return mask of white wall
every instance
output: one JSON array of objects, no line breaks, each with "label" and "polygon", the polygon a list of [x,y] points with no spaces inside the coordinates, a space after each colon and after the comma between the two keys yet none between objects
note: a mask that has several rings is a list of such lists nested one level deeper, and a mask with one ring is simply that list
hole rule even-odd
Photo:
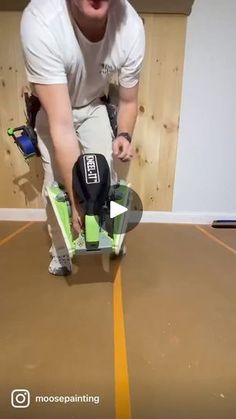
[{"label": "white wall", "polygon": [[188,24],[183,93],[177,161],[177,166],[174,195],[173,211],[198,211],[205,212],[236,213],[236,0],[195,0],[192,13],[188,19]]}]

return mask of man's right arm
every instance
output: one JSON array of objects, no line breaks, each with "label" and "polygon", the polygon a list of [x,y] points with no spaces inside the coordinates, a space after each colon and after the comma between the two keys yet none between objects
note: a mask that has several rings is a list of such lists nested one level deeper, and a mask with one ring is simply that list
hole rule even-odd
[{"label": "man's right arm", "polygon": [[[64,52],[60,45],[56,39],[56,34],[44,19],[42,13],[46,11],[43,9],[36,15],[34,5],[30,3],[23,13],[21,24],[21,36],[25,65],[28,81],[34,85],[35,91],[48,117],[50,132],[54,149],[55,161],[64,183],[65,187],[69,194],[73,209],[75,208],[72,190],[72,168],[80,153],[79,145],[73,125],[72,111],[68,89]],[[73,212],[74,228],[78,220],[75,209]]]},{"label": "man's right arm", "polygon": [[[57,84],[53,85],[39,84],[34,84],[35,91],[40,101],[42,106],[46,112],[48,118],[50,133],[55,154],[55,161],[63,181],[65,187],[70,197],[75,218],[77,215],[73,196],[72,185],[72,169],[80,154],[79,143],[74,129],[72,111],[67,84]],[[73,227],[77,230],[77,225]],[[74,220],[74,224],[76,224],[76,220]]]}]

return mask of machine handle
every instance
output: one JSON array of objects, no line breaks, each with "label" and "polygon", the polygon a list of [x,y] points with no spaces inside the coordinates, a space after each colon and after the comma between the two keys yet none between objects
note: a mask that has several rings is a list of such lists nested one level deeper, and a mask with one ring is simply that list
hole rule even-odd
[{"label": "machine handle", "polygon": [[85,239],[88,250],[91,249],[98,248],[99,244],[100,231],[99,220],[99,216],[93,215],[85,215]]}]

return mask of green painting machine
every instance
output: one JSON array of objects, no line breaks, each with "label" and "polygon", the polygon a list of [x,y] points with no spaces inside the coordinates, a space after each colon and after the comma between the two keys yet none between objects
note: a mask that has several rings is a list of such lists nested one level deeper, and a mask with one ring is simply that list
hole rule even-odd
[{"label": "green painting machine", "polygon": [[113,186],[110,185],[110,172],[108,164],[105,158],[102,154],[83,154],[78,159],[73,168],[73,189],[74,199],[84,215],[84,228],[76,239],[73,238],[71,216],[71,206],[69,197],[63,186],[55,182],[51,186],[47,187],[47,194],[52,206],[63,236],[69,254],[72,259],[75,255],[86,254],[101,253],[102,257],[104,270],[109,271],[109,264],[110,256],[123,256],[126,252],[124,242],[126,227],[128,223],[128,211],[126,211],[116,216],[111,216],[111,205],[113,204],[129,209],[131,204],[131,197],[132,193],[125,181],[121,181]]}]

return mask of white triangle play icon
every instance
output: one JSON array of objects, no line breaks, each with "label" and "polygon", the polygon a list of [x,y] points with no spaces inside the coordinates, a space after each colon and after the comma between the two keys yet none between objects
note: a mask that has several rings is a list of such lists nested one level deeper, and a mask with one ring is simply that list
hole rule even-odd
[{"label": "white triangle play icon", "polygon": [[125,207],[113,201],[111,201],[110,204],[110,218],[114,218],[128,211],[129,210]]}]

